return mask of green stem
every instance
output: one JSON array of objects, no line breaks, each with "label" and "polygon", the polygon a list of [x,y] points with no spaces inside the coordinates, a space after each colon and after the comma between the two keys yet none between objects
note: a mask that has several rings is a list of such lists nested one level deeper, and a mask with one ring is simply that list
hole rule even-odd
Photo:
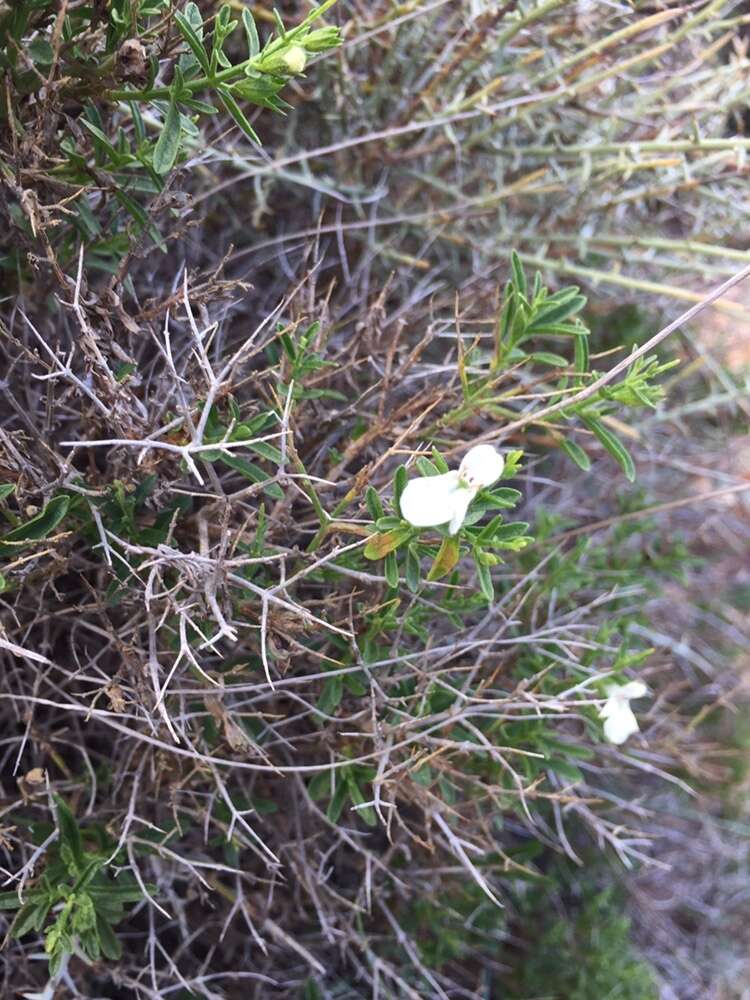
[{"label": "green stem", "polygon": [[[284,38],[277,38],[268,43],[260,53],[238,64],[208,76],[204,76],[185,82],[184,89],[192,94],[208,88],[214,89],[220,84],[230,83],[246,75],[247,71],[255,69],[262,71],[262,64],[279,50],[289,47],[309,26],[335,4],[338,0],[326,0],[299,25],[288,32]],[[107,92],[105,98],[115,101],[147,101],[170,98],[172,94],[169,86],[138,91],[120,89]]]}]

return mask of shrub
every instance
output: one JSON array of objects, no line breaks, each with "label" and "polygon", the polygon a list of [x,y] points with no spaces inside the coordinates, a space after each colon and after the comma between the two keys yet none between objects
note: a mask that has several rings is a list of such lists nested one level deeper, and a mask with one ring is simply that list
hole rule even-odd
[{"label": "shrub", "polygon": [[[663,709],[672,668],[649,636],[649,596],[690,570],[693,556],[682,539],[661,535],[653,498],[655,455],[671,447],[663,402],[681,356],[654,317],[704,295],[683,277],[700,268],[716,284],[749,259],[729,238],[748,139],[726,134],[726,104],[744,100],[744,52],[717,66],[712,45],[741,24],[741,15],[715,2],[665,11],[598,10],[554,0],[523,8],[443,3],[366,10],[329,3],[282,18],[260,6],[150,2],[81,5],[28,1],[0,10],[3,130],[0,171],[8,224],[1,255],[8,288],[0,330],[5,364],[0,509],[9,527],[0,539],[7,764],[19,775],[1,837],[13,891],[0,902],[13,917],[13,988],[53,991],[59,982],[93,995],[453,996],[564,989],[564,996],[651,996],[652,975],[628,950],[629,923],[590,882],[577,916],[546,922],[521,907],[518,927],[504,911],[530,884],[532,897],[575,876],[548,871],[555,854],[638,865],[650,860],[637,794],[656,777],[682,783],[685,756],[703,753],[691,726]],[[605,741],[600,712],[620,684],[645,677],[655,698],[632,705],[645,734],[618,748]],[[527,938],[530,960],[508,974],[509,934]],[[51,971],[42,970],[29,935],[44,932]],[[547,964],[555,948],[586,957],[573,968]],[[644,292],[660,296],[647,312],[631,302]]]}]

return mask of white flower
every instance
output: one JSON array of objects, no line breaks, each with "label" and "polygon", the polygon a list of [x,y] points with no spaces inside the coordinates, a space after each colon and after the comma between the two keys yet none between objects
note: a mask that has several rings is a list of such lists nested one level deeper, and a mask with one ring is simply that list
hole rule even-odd
[{"label": "white flower", "polygon": [[484,443],[474,447],[466,454],[457,471],[451,471],[441,475],[420,477],[409,481],[400,498],[401,516],[415,527],[431,527],[449,522],[449,533],[454,534],[461,528],[470,504],[480,489],[493,485],[500,478],[505,461],[493,446]]},{"label": "white flower", "polygon": [[641,681],[632,681],[622,686],[610,686],[607,690],[607,701],[599,713],[599,717],[604,719],[604,735],[611,742],[618,745],[623,743],[633,734],[639,730],[639,725],[629,703],[631,699],[641,698],[648,693],[648,687]]}]

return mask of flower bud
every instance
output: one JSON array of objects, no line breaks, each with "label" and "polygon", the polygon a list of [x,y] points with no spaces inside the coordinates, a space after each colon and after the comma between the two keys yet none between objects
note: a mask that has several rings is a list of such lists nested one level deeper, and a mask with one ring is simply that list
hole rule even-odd
[{"label": "flower bud", "polygon": [[340,32],[338,28],[332,26],[328,26],[311,31],[302,41],[305,49],[309,52],[321,52],[339,45],[341,41]]},{"label": "flower bud", "polygon": [[282,57],[285,67],[293,74],[297,74],[302,73],[305,67],[307,58],[305,50],[300,45],[293,45],[286,51]]}]

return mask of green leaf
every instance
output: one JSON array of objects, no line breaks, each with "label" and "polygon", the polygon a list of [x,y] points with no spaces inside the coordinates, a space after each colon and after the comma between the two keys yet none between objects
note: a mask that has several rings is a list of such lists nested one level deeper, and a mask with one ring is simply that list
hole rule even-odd
[{"label": "green leaf", "polygon": [[371,806],[364,806],[366,799],[360,788],[354,775],[350,771],[347,775],[347,781],[350,797],[354,805],[365,807],[356,810],[356,812],[365,822],[369,826],[374,828],[377,824],[377,819],[374,810]]},{"label": "green leaf", "polygon": [[444,474],[449,471],[449,466],[447,462],[434,446],[431,450],[432,460],[439,473]]},{"label": "green leaf", "polygon": [[567,367],[569,361],[562,356],[551,352],[539,351],[541,352],[535,352],[529,355],[529,360],[555,367]]},{"label": "green leaf", "polygon": [[480,590],[487,601],[490,605],[494,600],[494,587],[492,582],[490,569],[480,561],[478,553],[475,553],[475,562]]},{"label": "green leaf", "polygon": [[421,474],[424,476],[430,477],[439,475],[439,471],[435,464],[425,457],[421,456],[416,459],[416,465]]},{"label": "green leaf", "polygon": [[587,416],[582,417],[583,422],[595,435],[604,447],[616,460],[620,465],[629,481],[633,482],[637,476],[633,460],[626,448],[620,441],[600,420]]},{"label": "green leaf", "polygon": [[591,467],[591,463],[589,458],[585,451],[574,441],[567,439],[562,439],[561,446],[565,452],[578,467],[584,471],[589,471]]},{"label": "green leaf", "polygon": [[42,916],[42,925],[51,905],[51,900],[26,901],[18,912],[12,926],[11,933],[14,938],[19,938],[33,930],[39,930],[38,924],[40,913]]},{"label": "green leaf", "polygon": [[322,691],[317,703],[317,708],[325,715],[329,716],[334,714],[341,701],[343,694],[343,685],[341,676],[335,676],[327,679],[324,683]]},{"label": "green leaf", "polygon": [[528,522],[512,522],[498,526],[493,533],[491,540],[493,542],[500,542],[518,538],[525,535],[529,527]]},{"label": "green leaf", "polygon": [[[182,36],[189,46],[205,75],[210,75],[210,69],[208,56],[200,38],[193,26],[185,15],[180,12],[175,12],[175,20]],[[195,7],[195,4],[191,4],[190,7]]]},{"label": "green leaf", "polygon": [[96,923],[96,929],[102,952],[106,958],[115,961],[121,957],[122,951],[122,945],[115,935],[113,930],[108,921],[97,914]]},{"label": "green leaf", "polygon": [[375,526],[378,532],[387,532],[395,529],[404,528],[404,523],[402,519],[394,516],[387,515],[385,516],[379,517],[375,523]]},{"label": "green leaf", "polygon": [[408,473],[404,465],[398,467],[395,473],[393,482],[394,492],[394,504],[399,515],[401,515],[400,502],[400,498],[408,482]]},{"label": "green leaf", "polygon": [[185,6],[184,13],[190,25],[199,39],[203,40],[203,19],[199,8],[196,3],[191,0]]},{"label": "green leaf", "polygon": [[70,851],[73,860],[79,873],[83,870],[85,861],[82,841],[77,822],[70,809],[60,796],[54,795],[59,833],[61,845],[67,846]]},{"label": "green leaf", "polygon": [[15,489],[15,484],[11,483],[5,484],[0,484],[0,501],[2,501],[12,494]]},{"label": "green leaf", "polygon": [[391,551],[385,556],[384,565],[384,574],[386,581],[391,588],[398,588],[399,580],[399,571],[397,559],[395,551]]},{"label": "green leaf", "polygon": [[301,1000],[323,1000],[323,994],[312,978],[308,978],[303,985]]},{"label": "green leaf", "polygon": [[581,770],[573,764],[563,760],[554,759],[546,761],[545,765],[546,769],[560,775],[571,782],[575,783],[579,783],[584,780],[584,776]]},{"label": "green leaf", "polygon": [[315,801],[325,798],[331,795],[335,784],[335,777],[332,782],[332,771],[323,771],[313,776],[308,787],[308,793],[311,799]]},{"label": "green leaf", "polygon": [[249,57],[253,59],[260,51],[261,47],[256,25],[253,17],[249,9],[244,8],[242,12],[242,20],[247,38]]},{"label": "green leaf", "polygon": [[513,281],[515,287],[525,299],[527,293],[527,286],[526,279],[522,264],[517,252],[514,249],[511,253],[511,266]]},{"label": "green leaf", "polygon": [[[283,491],[279,484],[270,480],[266,472],[258,465],[239,456],[226,453],[219,453],[218,460],[241,473],[252,482],[265,484],[263,488],[265,493],[273,499],[283,499],[284,495]],[[201,457],[205,460],[209,452],[204,452]]]},{"label": "green leaf", "polygon": [[248,443],[247,447],[263,458],[264,458],[278,466],[282,461],[282,454],[279,448],[265,441],[254,441]]},{"label": "green leaf", "polygon": [[405,564],[405,576],[408,588],[412,593],[416,593],[419,588],[420,582],[420,561],[413,545],[408,545],[407,550]]},{"label": "green leaf", "polygon": [[589,365],[589,341],[587,335],[578,335],[575,340],[575,367],[577,372],[582,374],[588,371]]},{"label": "green leaf", "polygon": [[65,935],[59,945],[50,955],[48,969],[49,976],[52,978],[56,977],[60,972],[66,955],[69,951],[68,944],[70,943]]},{"label": "green leaf", "polygon": [[170,102],[162,131],[155,146],[153,156],[153,169],[162,176],[171,170],[176,160],[179,150],[181,138],[181,122],[180,115],[176,100],[173,98]]},{"label": "green leaf", "polygon": [[578,337],[586,335],[586,329],[578,322],[574,323],[560,322],[556,323],[551,322],[528,327],[526,331],[527,335],[548,335],[571,336]]},{"label": "green leaf", "polygon": [[348,786],[345,780],[340,780],[330,802],[326,813],[328,820],[333,823],[337,823],[340,818],[348,797]]},{"label": "green leaf", "polygon": [[365,499],[368,511],[373,520],[376,521],[384,516],[384,510],[378,493],[372,486],[368,486],[365,496]]},{"label": "green leaf", "polygon": [[229,114],[245,134],[256,144],[261,145],[260,139],[227,86],[219,85],[217,89],[220,99]]},{"label": "green leaf", "polygon": [[[105,885],[90,884],[87,890],[98,908],[100,900],[105,899],[120,906],[127,903],[135,903],[140,901],[144,898],[142,890],[137,884],[130,886],[122,886],[115,884],[109,883]],[[146,887],[149,893],[157,892],[157,886],[147,884]]]},{"label": "green leaf", "polygon": [[575,295],[561,302],[556,302],[553,298],[535,312],[531,323],[527,329],[527,333],[533,333],[537,327],[545,327],[551,324],[560,323],[581,310],[586,305],[586,297],[579,295]]},{"label": "green leaf", "polygon": [[166,244],[163,240],[159,231],[146,211],[133,199],[125,192],[115,187],[112,192],[115,197],[142,229],[147,231],[154,242],[162,252],[166,252]]},{"label": "green leaf", "polygon": [[66,496],[61,496],[51,499],[41,512],[28,521],[12,530],[0,540],[0,556],[13,555],[32,541],[38,541],[51,535],[67,513],[72,499]]},{"label": "green leaf", "polygon": [[[23,905],[21,899],[20,901],[16,892],[5,892],[0,894],[0,911],[7,910],[18,909]],[[27,900],[30,898],[28,893],[27,895]]]},{"label": "green leaf", "polygon": [[503,522],[503,518],[502,515],[496,515],[480,532],[476,539],[476,544],[481,546],[490,541]]}]

